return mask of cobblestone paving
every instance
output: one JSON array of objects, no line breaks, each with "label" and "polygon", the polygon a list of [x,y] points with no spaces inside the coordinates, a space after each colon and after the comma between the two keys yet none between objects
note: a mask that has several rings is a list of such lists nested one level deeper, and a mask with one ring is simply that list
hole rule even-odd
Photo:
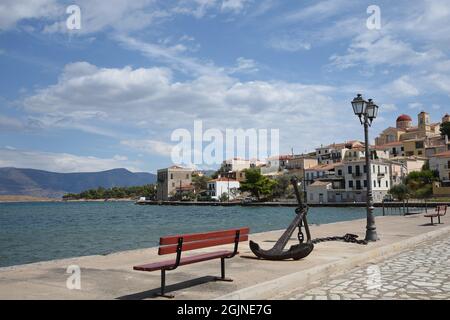
[{"label": "cobblestone paving", "polygon": [[409,250],[375,264],[371,264],[356,268],[347,273],[329,279],[322,283],[318,282],[314,283],[312,288],[304,292],[300,290],[291,292],[283,297],[276,297],[281,299],[310,300],[388,299],[428,299],[450,299],[450,236],[442,239],[428,241]]}]

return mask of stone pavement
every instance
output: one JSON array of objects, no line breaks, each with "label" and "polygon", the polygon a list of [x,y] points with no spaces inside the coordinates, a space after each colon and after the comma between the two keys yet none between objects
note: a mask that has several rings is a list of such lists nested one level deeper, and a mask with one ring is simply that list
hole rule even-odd
[{"label": "stone pavement", "polygon": [[430,240],[381,262],[356,268],[342,275],[333,277],[325,281],[318,281],[311,284],[308,290],[297,290],[275,297],[279,299],[324,300],[359,299],[417,299],[422,300],[439,299],[450,299],[450,235],[436,240]]}]

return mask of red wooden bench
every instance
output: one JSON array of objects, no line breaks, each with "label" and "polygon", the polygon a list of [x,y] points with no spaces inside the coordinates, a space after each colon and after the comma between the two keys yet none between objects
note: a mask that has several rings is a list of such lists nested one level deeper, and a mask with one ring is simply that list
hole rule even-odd
[{"label": "red wooden bench", "polygon": [[[173,298],[174,296],[165,294],[165,275],[166,271],[173,270],[180,266],[221,258],[221,276],[214,279],[224,281],[233,281],[225,277],[225,260],[234,257],[238,252],[238,246],[239,242],[248,241],[249,227],[244,228],[216,231],[204,233],[187,234],[163,237],[160,238],[160,246],[158,252],[159,255],[171,254],[176,253],[175,259],[135,266],[132,268],[135,270],[148,272],[161,270],[161,290],[158,296]],[[222,245],[234,243],[234,251],[222,250],[213,252],[203,253],[196,255],[181,258],[181,252],[186,251],[193,250]]]},{"label": "red wooden bench", "polygon": [[447,209],[447,205],[440,205],[435,208],[435,212],[428,214],[426,214],[423,216],[431,218],[431,225],[435,225],[434,224],[433,218],[437,217],[438,218],[438,222],[439,224],[441,223],[440,218],[441,216],[445,216],[446,214]]}]

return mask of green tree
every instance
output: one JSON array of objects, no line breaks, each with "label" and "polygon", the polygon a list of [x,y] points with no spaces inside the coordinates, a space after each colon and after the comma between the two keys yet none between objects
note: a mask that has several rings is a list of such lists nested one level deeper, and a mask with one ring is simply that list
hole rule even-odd
[{"label": "green tree", "polygon": [[416,171],[409,173],[406,179],[406,184],[408,187],[412,196],[416,198],[424,198],[428,197],[432,195],[432,182],[438,180],[438,174],[436,171],[426,170],[422,170],[420,171]]},{"label": "green tree", "polygon": [[409,199],[410,191],[407,185],[403,184],[393,186],[389,191],[389,195],[390,194],[395,198],[401,201],[406,200],[408,197]]},{"label": "green tree", "polygon": [[192,183],[194,187],[194,188],[197,193],[207,189],[207,183],[210,179],[208,176],[204,175],[201,176],[197,175],[193,175],[192,178]]},{"label": "green tree", "polygon": [[253,168],[248,169],[244,170],[245,174],[246,180],[241,183],[240,190],[245,192],[248,191],[259,200],[262,197],[271,197],[273,192],[274,187],[277,185],[277,182],[262,175],[261,174],[259,169]]},{"label": "green tree", "polygon": [[229,200],[229,197],[227,192],[223,192],[219,198],[220,203],[221,202],[225,202]]},{"label": "green tree", "polygon": [[282,175],[277,177],[276,176],[275,180],[277,183],[274,187],[273,192],[273,196],[277,198],[289,198],[292,194],[293,196],[293,189],[291,183],[291,181],[292,175]]},{"label": "green tree", "polygon": [[448,136],[446,137],[450,138],[450,122],[444,122],[442,123],[441,123],[440,127],[440,131],[442,136]]}]

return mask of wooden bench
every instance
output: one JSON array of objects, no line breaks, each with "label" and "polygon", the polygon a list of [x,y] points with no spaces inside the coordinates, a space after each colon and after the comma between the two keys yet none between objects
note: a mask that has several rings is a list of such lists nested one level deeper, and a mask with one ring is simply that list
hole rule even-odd
[{"label": "wooden bench", "polygon": [[438,218],[438,222],[439,224],[441,223],[440,218],[441,216],[445,216],[447,209],[447,205],[440,205],[435,208],[435,212],[428,214],[426,214],[423,216],[431,218],[431,225],[435,225],[434,224],[433,218]]},{"label": "wooden bench", "polygon": [[[233,281],[225,277],[225,260],[234,257],[238,252],[238,246],[239,242],[248,241],[249,227],[244,228],[216,231],[204,233],[187,234],[163,237],[160,238],[160,246],[158,252],[159,255],[163,255],[176,253],[175,259],[135,266],[133,268],[134,270],[151,272],[161,270],[161,290],[158,296],[169,298],[175,297],[165,293],[165,275],[166,271],[173,270],[180,266],[221,258],[221,276],[214,279],[224,281]],[[234,250],[221,250],[213,252],[203,253],[196,255],[181,258],[181,253],[185,251],[193,250],[222,245],[234,243]]]}]

